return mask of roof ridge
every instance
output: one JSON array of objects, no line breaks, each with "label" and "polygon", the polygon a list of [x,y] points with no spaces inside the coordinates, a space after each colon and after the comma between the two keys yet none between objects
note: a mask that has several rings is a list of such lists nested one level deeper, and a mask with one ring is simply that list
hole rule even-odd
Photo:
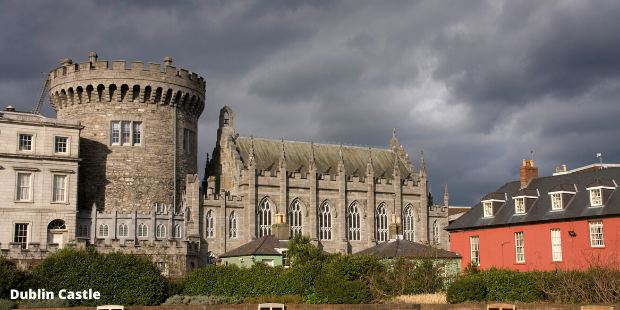
[{"label": "roof ridge", "polygon": [[[329,143],[319,142],[313,141],[310,142],[306,141],[280,139],[266,138],[262,138],[254,136],[253,139],[256,140],[260,140],[276,142],[280,143],[283,141],[286,143],[291,143],[310,144],[313,142],[315,146],[318,145],[340,147],[340,143],[333,143],[335,144]],[[374,150],[389,151],[394,152],[391,148],[384,147],[380,147],[369,145],[352,145],[343,143],[342,146],[346,148],[358,148],[366,150],[370,147]],[[245,138],[250,139],[250,137],[246,136],[240,136],[236,139]]]}]

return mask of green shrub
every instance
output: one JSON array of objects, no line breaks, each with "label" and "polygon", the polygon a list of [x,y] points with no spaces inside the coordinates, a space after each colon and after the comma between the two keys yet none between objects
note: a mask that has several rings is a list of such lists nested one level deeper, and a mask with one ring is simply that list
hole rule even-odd
[{"label": "green shrub", "polygon": [[345,255],[339,254],[333,254],[328,257],[323,272],[343,279],[347,281],[358,280],[365,276],[370,274],[374,269],[379,268],[379,261],[374,257],[367,255],[355,255],[349,254]]},{"label": "green shrub", "polygon": [[16,308],[17,306],[16,302],[12,300],[2,299],[0,299],[0,310],[10,310]]},{"label": "green shrub", "polygon": [[28,275],[24,272],[18,269],[16,265],[12,261],[7,259],[3,257],[0,257],[0,299],[10,299],[10,290],[15,289],[20,291],[33,287],[27,287]]},{"label": "green shrub", "polygon": [[158,305],[163,301],[166,295],[165,288],[165,280],[160,271],[150,260],[129,254],[116,253],[104,254],[97,253],[93,248],[89,248],[81,250],[67,248],[61,250],[45,259],[33,270],[33,277],[38,281],[39,285],[49,291],[57,292],[62,289],[69,291],[81,291],[87,288],[100,292],[100,300],[93,299],[69,300],[72,306],[94,306],[104,304],[143,305]]},{"label": "green shrub", "polygon": [[325,273],[318,278],[315,284],[316,294],[316,298],[320,300],[327,300],[327,303],[332,304],[352,304],[367,303],[372,300],[372,293],[368,285],[359,280],[347,281],[340,277]]},{"label": "green shrub", "polygon": [[486,300],[487,288],[483,277],[479,275],[469,275],[456,278],[454,282],[450,286],[447,291],[446,298],[448,303],[460,303],[468,301],[482,301]]},{"label": "green shrub", "polygon": [[434,259],[430,258],[422,258],[417,261],[416,266],[410,278],[410,284],[405,293],[408,294],[427,294],[439,292],[443,289],[442,267],[446,268],[443,263],[441,263]]},{"label": "green shrub", "polygon": [[512,301],[533,302],[543,300],[543,293],[539,288],[534,280],[531,272],[519,272],[518,270],[500,269],[494,267],[481,273],[488,291],[486,298],[487,300],[500,301]]}]

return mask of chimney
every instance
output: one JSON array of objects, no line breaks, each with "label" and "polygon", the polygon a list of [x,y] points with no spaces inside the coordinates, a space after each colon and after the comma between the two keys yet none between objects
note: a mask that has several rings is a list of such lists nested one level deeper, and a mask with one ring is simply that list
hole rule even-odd
[{"label": "chimney", "polygon": [[534,166],[534,160],[528,161],[527,162],[524,158],[523,160],[523,164],[520,168],[520,176],[521,188],[523,188],[527,186],[531,179],[538,178],[538,168]]},{"label": "chimney", "polygon": [[278,240],[288,240],[290,237],[290,227],[286,222],[286,215],[284,214],[275,214],[275,222],[272,226],[274,234]]},{"label": "chimney", "polygon": [[567,167],[566,169],[566,164],[564,164],[563,167],[563,171],[566,172],[567,170],[566,171]]}]

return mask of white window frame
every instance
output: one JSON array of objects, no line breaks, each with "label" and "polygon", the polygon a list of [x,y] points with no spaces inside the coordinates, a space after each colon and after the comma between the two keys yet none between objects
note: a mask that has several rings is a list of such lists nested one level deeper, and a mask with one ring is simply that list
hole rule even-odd
[{"label": "white window frame", "polygon": [[205,220],[206,226],[206,238],[214,238],[215,236],[215,221],[214,212],[210,209],[207,213]]},{"label": "white window frame", "polygon": [[109,226],[106,224],[108,223],[102,223],[99,225],[98,232],[98,237],[103,238],[109,237]]},{"label": "white window frame", "polygon": [[[52,202],[61,203],[66,203],[68,200],[68,193],[67,189],[68,179],[68,175],[64,174],[52,174]],[[63,178],[63,180],[60,184],[62,185],[62,188],[58,187],[59,184],[56,180],[58,179],[56,178]]]},{"label": "white window frame", "polygon": [[[70,138],[67,136],[54,136],[54,153],[57,154],[68,154],[70,149]],[[58,141],[64,138],[64,142]],[[64,151],[60,150],[64,147]]]},{"label": "white window frame", "polygon": [[238,237],[238,232],[237,227],[238,223],[237,220],[237,216],[235,212],[233,210],[230,214],[229,219],[229,237],[230,239],[234,239]]},{"label": "white window frame", "polygon": [[[34,173],[30,172],[16,172],[16,185],[15,202],[33,202],[33,191],[34,177]],[[21,176],[28,176],[28,184],[23,184],[22,180]]]},{"label": "white window frame", "polygon": [[377,208],[376,225],[377,242],[383,242],[388,241],[388,233],[389,229],[387,209],[383,203]]},{"label": "white window frame", "polygon": [[110,128],[110,145],[117,146],[141,146],[143,138],[142,131],[143,133],[142,121],[122,121],[112,121]]},{"label": "white window frame", "polygon": [[591,206],[602,206],[602,188],[595,188],[589,190],[590,194],[590,200]]},{"label": "white window frame", "polygon": [[121,237],[128,237],[128,227],[125,223],[121,223],[118,228],[118,236]]},{"label": "white window frame", "polygon": [[483,202],[484,217],[492,217],[493,215],[493,202],[489,201],[487,202]]},{"label": "white window frame", "polygon": [[319,240],[324,241],[330,241],[332,238],[332,223],[331,206],[328,202],[324,202],[319,209]]},{"label": "white window frame", "polygon": [[[28,247],[28,243],[30,240],[30,233],[31,229],[29,228],[31,227],[30,223],[18,222],[19,223],[14,223],[13,228],[13,242],[20,243],[21,243],[21,248],[23,249],[27,249]],[[24,231],[24,229],[20,229],[20,227],[25,227],[25,235],[18,235],[18,231],[20,233]],[[23,226],[17,226],[19,225],[25,225]],[[25,239],[20,239],[23,238]]]},{"label": "white window frame", "polygon": [[141,145],[142,137],[142,122],[132,122],[131,129],[132,127],[132,138],[131,136],[132,145],[136,146],[140,146]]},{"label": "white window frame", "polygon": [[148,225],[144,223],[140,223],[138,226],[138,230],[137,235],[138,238],[147,238],[148,236]]},{"label": "white window frame", "polygon": [[258,214],[259,218],[259,226],[258,224],[259,232],[259,238],[267,235],[271,235],[272,231],[272,210],[271,205],[267,199],[264,199],[259,206],[259,210]]},{"label": "white window frame", "polygon": [[156,265],[160,271],[162,275],[168,275],[168,267],[166,262],[156,262]]},{"label": "white window frame", "polygon": [[551,198],[552,210],[562,210],[563,208],[562,194],[560,193],[554,193],[550,194]]},{"label": "white window frame", "polygon": [[299,200],[295,200],[291,205],[289,214],[290,232],[290,236],[292,237],[296,235],[302,235],[303,227],[303,209]]},{"label": "white window frame", "polygon": [[552,255],[552,260],[555,261],[562,261],[562,257],[561,236],[561,230],[559,229],[551,229],[551,233]]},{"label": "white window frame", "polygon": [[[18,133],[17,138],[18,136],[18,151],[21,152],[34,152],[35,148],[35,139],[36,135],[31,133]],[[26,139],[22,139],[22,137],[24,138],[29,137],[31,138],[27,141]],[[24,143],[27,142],[29,143]]]},{"label": "white window frame", "polygon": [[604,239],[603,224],[602,220],[598,221],[593,221],[589,222],[590,238],[591,243],[591,247],[604,247]]},{"label": "white window frame", "polygon": [[479,267],[480,265],[480,251],[479,240],[479,236],[470,236],[470,254],[471,262],[476,263]]},{"label": "white window frame", "polygon": [[403,227],[404,239],[414,242],[415,240],[415,231],[414,229],[415,221],[413,209],[410,205],[405,210],[403,218]]},{"label": "white window frame", "polygon": [[166,238],[166,226],[163,224],[158,224],[156,228],[156,237],[159,238]]},{"label": "white window frame", "polygon": [[524,233],[522,232],[515,232],[515,240],[516,258],[516,262],[519,263],[523,263],[525,262],[524,243]]},{"label": "white window frame", "polygon": [[[111,133],[110,137],[111,141],[111,145],[120,145],[121,137],[121,122],[119,121],[112,121],[110,131]],[[114,127],[118,125],[118,128]]]},{"label": "white window frame", "polygon": [[518,197],[514,199],[515,203],[515,213],[518,214],[525,214],[525,197]]},{"label": "white window frame", "polygon": [[348,241],[361,241],[361,218],[360,209],[356,202],[349,207],[349,211],[347,217],[347,221]]}]

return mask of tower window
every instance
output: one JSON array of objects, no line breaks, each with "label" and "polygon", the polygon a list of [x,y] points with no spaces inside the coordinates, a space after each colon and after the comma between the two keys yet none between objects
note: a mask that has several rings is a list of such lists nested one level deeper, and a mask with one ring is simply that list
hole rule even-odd
[{"label": "tower window", "polygon": [[117,145],[130,146],[132,145],[137,146],[141,145],[142,132],[141,127],[141,122],[134,122],[126,121],[128,122],[113,121],[111,128],[111,145]]}]

